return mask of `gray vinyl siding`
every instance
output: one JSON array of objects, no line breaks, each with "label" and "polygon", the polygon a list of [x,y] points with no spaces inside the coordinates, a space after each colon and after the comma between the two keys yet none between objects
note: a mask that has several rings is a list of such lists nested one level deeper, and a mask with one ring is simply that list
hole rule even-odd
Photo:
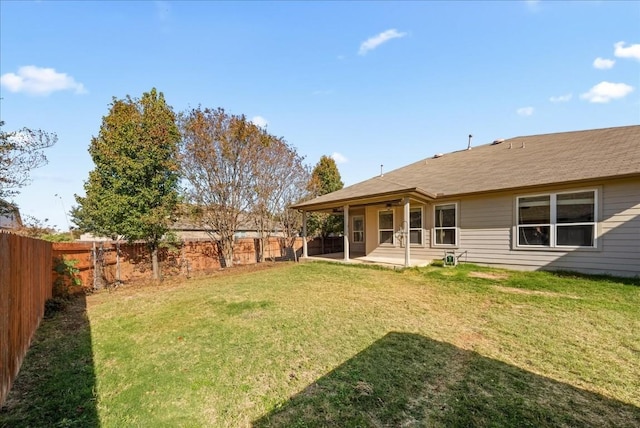
[{"label": "gray vinyl siding", "polygon": [[[471,199],[461,201],[461,216],[460,243],[458,252],[467,251],[469,262],[531,270],[539,269],[568,270],[586,273],[605,273],[623,276],[633,276],[640,275],[640,180],[631,180],[606,183],[598,186],[599,220],[597,249],[541,250],[516,249],[512,243],[514,238],[515,208],[515,198],[520,195],[540,193],[532,192]],[[571,191],[570,187],[551,191]]]},{"label": "gray vinyl siding", "polygon": [[[605,273],[621,276],[640,276],[640,179],[611,181],[576,187],[558,187],[515,193],[503,193],[470,198],[458,199],[459,238],[456,253],[464,254],[460,259],[473,263],[528,270],[546,269],[551,270],[567,270],[593,274]],[[515,237],[515,200],[517,196],[584,189],[597,189],[598,207],[597,248],[581,249],[528,249],[516,248],[512,241]],[[411,248],[411,257],[413,264],[442,258],[446,249],[432,247],[430,243],[432,228],[433,205],[426,205],[425,210],[425,246]],[[404,247],[376,246],[371,249],[368,244],[370,256],[403,259]],[[402,214],[396,210],[395,223],[399,224]]]}]

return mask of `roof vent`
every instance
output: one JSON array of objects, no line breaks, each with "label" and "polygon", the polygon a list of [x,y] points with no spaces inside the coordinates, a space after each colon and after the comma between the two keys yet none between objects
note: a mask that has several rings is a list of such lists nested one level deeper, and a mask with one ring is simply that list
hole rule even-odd
[{"label": "roof vent", "polygon": [[437,153],[432,157],[435,158],[439,158],[443,156],[443,153]]},{"label": "roof vent", "polygon": [[497,139],[492,142],[492,145],[496,145],[501,143],[505,141],[504,139]]}]

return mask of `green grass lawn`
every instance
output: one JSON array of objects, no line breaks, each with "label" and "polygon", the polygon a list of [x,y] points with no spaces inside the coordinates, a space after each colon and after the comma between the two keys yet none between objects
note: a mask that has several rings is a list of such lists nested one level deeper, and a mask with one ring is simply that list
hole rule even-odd
[{"label": "green grass lawn", "polygon": [[353,427],[440,426],[585,426],[640,427],[640,284],[635,280],[507,271],[464,265],[454,268],[424,268],[399,271],[321,263],[306,263],[233,271],[210,277],[157,286],[130,286],[82,298],[42,324],[0,418],[0,426],[117,427],[239,427],[344,426]]}]

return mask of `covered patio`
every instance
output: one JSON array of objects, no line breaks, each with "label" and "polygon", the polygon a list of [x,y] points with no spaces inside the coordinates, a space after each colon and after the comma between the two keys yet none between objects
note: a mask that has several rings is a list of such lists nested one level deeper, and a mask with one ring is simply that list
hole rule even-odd
[{"label": "covered patio", "polygon": [[[412,216],[416,206],[423,206],[434,199],[434,195],[414,187],[406,187],[393,183],[389,183],[380,176],[374,186],[377,192],[367,188],[365,193],[360,189],[352,194],[351,188],[347,188],[292,206],[302,212],[303,218],[302,236],[307,238],[307,217],[310,212],[320,212],[343,216],[344,221],[343,238],[343,252],[310,256],[304,239],[302,259],[315,260],[340,261],[344,263],[365,263],[382,265],[392,267],[407,267],[428,265],[431,259],[423,252],[414,255],[412,249],[420,249],[425,241],[424,211],[420,208],[417,224]],[[380,214],[367,215],[368,209],[390,213],[384,226],[376,218]],[[399,219],[394,221],[394,214],[399,214]],[[414,239],[418,240],[421,245],[414,245]],[[386,187],[385,191],[379,192],[380,187]]]},{"label": "covered patio", "polygon": [[396,257],[354,256],[345,259],[344,252],[338,252],[334,253],[331,253],[302,257],[300,261],[323,261],[350,264],[364,264],[375,265],[395,269],[409,267],[427,266],[431,262],[428,260],[420,260],[413,258],[408,267],[405,263],[405,259]]}]

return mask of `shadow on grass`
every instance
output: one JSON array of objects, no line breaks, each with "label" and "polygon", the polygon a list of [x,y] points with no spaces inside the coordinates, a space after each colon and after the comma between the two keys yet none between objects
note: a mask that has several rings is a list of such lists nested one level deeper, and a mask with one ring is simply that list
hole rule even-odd
[{"label": "shadow on grass", "polygon": [[553,275],[561,278],[578,279],[582,279],[602,282],[605,283],[629,285],[640,287],[640,277],[620,277],[609,275],[584,274],[578,272],[559,270],[554,271],[548,271]]},{"label": "shadow on grass", "polygon": [[303,390],[279,407],[254,422],[254,427],[296,427],[431,426],[464,427],[476,426],[533,427],[557,426],[632,427],[640,426],[640,408],[546,378],[490,358],[415,334],[392,332]]},{"label": "shadow on grass", "polygon": [[84,427],[91,428],[100,426],[96,405],[94,364],[93,363],[90,325],[86,313],[86,300],[83,294],[72,299],[62,311],[55,312],[51,317],[44,319],[35,334],[34,339],[0,414],[0,427]]}]

